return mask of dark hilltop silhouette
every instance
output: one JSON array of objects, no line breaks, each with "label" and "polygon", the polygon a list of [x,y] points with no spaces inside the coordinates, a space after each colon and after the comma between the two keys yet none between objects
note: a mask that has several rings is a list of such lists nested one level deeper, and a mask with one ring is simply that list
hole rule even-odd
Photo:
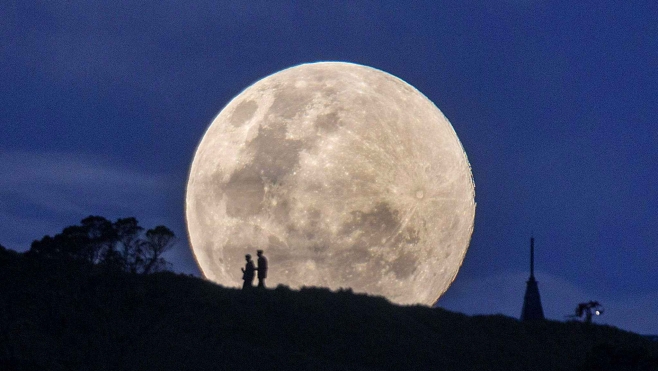
[{"label": "dark hilltop silhouette", "polygon": [[[20,253],[0,247],[0,370],[402,370],[658,370],[658,344],[638,335],[611,327],[581,322],[523,321],[503,316],[471,316],[423,306],[397,306],[380,297],[355,294],[348,290],[334,292],[318,288],[306,288],[296,291],[280,285],[274,289],[244,290],[223,287],[198,278],[159,270],[132,269],[105,259],[89,260],[86,254],[69,254],[51,244],[46,251]],[[92,240],[79,233],[81,251]],[[122,244],[104,245],[111,252]],[[52,240],[72,242],[57,236]]]}]

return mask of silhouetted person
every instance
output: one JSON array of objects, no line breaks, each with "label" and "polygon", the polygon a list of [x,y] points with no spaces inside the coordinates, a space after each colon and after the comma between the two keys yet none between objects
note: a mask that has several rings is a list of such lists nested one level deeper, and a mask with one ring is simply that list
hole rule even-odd
[{"label": "silhouetted person", "polygon": [[255,269],[253,261],[251,260],[251,256],[252,255],[249,254],[245,255],[246,263],[246,264],[245,268],[241,268],[241,269],[243,273],[243,277],[242,277],[244,281],[242,289],[247,289],[253,287],[253,284]]},{"label": "silhouetted person", "polygon": [[263,250],[259,250],[257,251],[258,259],[258,269],[257,267],[258,275],[258,287],[261,288],[265,288],[265,278],[267,277],[268,263],[267,259],[266,258],[263,254]]}]

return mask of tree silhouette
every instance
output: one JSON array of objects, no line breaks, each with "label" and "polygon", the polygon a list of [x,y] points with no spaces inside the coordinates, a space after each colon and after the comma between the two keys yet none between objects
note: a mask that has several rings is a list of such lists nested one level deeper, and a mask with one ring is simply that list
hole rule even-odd
[{"label": "tree silhouette", "polygon": [[117,253],[115,249],[117,233],[112,222],[103,217],[97,216],[89,216],[81,221],[81,232],[83,236],[84,245],[82,249],[82,255],[83,259],[91,263],[96,264],[103,262],[109,263],[116,259]]},{"label": "tree silhouette", "polygon": [[158,226],[153,229],[148,230],[146,233],[146,238],[142,246],[144,250],[145,259],[143,273],[152,273],[166,268],[167,262],[162,258],[162,254],[171,248],[175,243],[176,239],[174,234],[171,230],[164,226]]},{"label": "tree silhouette", "polygon": [[144,262],[144,256],[142,248],[142,240],[140,239],[143,229],[134,217],[119,219],[113,224],[117,234],[117,248],[118,252],[121,252],[121,261],[126,271],[133,273],[137,273]]},{"label": "tree silhouette", "polygon": [[30,249],[31,254],[39,255],[44,257],[57,258],[69,258],[81,260],[85,260],[91,254],[85,251],[90,248],[89,240],[83,227],[79,226],[70,226],[65,228],[61,233],[54,236],[44,236],[41,240],[33,242]]},{"label": "tree silhouette", "polygon": [[175,234],[168,228],[161,225],[149,230],[144,233],[144,228],[140,226],[136,218],[132,217],[117,219],[114,223],[101,216],[88,216],[81,221],[80,225],[68,226],[60,233],[53,236],[45,236],[41,239],[33,242],[27,255],[37,255],[41,257],[72,259],[92,264],[115,268],[132,273],[141,273],[146,274],[166,269],[169,264],[162,258],[163,253],[175,245],[176,239]]}]

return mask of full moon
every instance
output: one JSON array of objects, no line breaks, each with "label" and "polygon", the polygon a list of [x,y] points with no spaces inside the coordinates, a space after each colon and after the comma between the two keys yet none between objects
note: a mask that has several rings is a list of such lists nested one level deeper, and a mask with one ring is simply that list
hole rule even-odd
[{"label": "full moon", "polygon": [[189,237],[196,260],[206,278],[224,286],[240,286],[245,254],[262,249],[269,262],[267,287],[283,284],[290,287],[317,286],[333,289],[350,288],[355,292],[383,296],[397,304],[433,304],[449,287],[461,266],[472,235],[475,214],[474,185],[469,162],[453,127],[437,107],[424,95],[401,79],[374,68],[344,62],[323,62],[295,66],[266,77],[249,87],[229,102],[209,126],[197,149],[191,167],[186,192],[186,214]]}]

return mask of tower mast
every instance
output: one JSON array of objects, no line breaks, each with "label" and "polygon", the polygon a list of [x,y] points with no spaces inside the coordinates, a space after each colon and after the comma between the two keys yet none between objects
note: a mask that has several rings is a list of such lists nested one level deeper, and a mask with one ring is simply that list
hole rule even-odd
[{"label": "tower mast", "polygon": [[534,278],[534,237],[531,237],[530,242],[530,278]]},{"label": "tower mast", "polygon": [[537,282],[534,276],[534,237],[531,237],[530,242],[530,276],[528,280],[520,319],[523,321],[536,320],[544,320],[544,315]]}]

